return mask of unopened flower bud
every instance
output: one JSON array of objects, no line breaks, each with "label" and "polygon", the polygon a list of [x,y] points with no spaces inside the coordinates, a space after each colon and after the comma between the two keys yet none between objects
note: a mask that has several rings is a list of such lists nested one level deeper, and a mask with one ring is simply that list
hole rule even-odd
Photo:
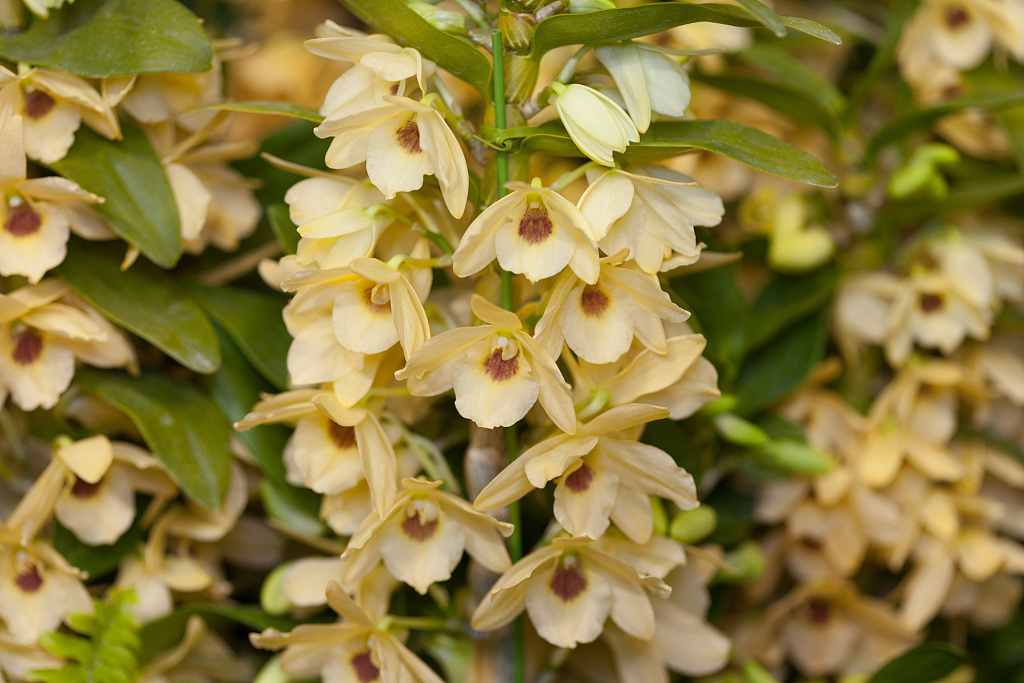
[{"label": "unopened flower bud", "polygon": [[653,526],[653,534],[660,536],[667,535],[669,527],[668,520],[664,505],[661,499],[657,496],[651,495],[649,497],[652,506]]},{"label": "unopened flower bud", "polygon": [[765,567],[765,558],[756,544],[751,541],[745,541],[726,554],[723,558],[723,562],[736,571],[720,570],[716,575],[714,581],[721,583],[749,583],[760,577]]},{"label": "unopened flower bud", "polygon": [[624,152],[629,143],[639,141],[639,132],[633,122],[617,103],[592,88],[579,84],[565,85],[555,81],[550,87],[553,93],[548,100],[555,108],[570,137],[583,154],[600,164],[610,167],[614,165],[613,152]]},{"label": "unopened flower bud", "polygon": [[770,441],[769,435],[763,430],[752,423],[731,413],[723,413],[715,416],[714,423],[717,432],[725,439],[735,444],[749,446],[762,446]]},{"label": "unopened flower bud", "polygon": [[266,613],[277,616],[287,614],[293,606],[285,594],[283,586],[284,576],[289,564],[281,564],[272,570],[267,576],[262,585],[260,592],[260,605]]},{"label": "unopened flower bud", "polygon": [[714,509],[706,505],[702,505],[694,509],[680,512],[673,520],[668,533],[673,539],[682,543],[694,544],[701,541],[714,532],[717,525],[717,515]]},{"label": "unopened flower bud", "polygon": [[828,473],[832,466],[832,459],[826,454],[798,441],[783,439],[766,444],[761,449],[762,454],[775,466],[787,472],[796,474],[815,475]]},{"label": "unopened flower bud", "polygon": [[778,681],[773,677],[761,666],[751,659],[744,663],[742,668],[746,683],[778,683]]}]

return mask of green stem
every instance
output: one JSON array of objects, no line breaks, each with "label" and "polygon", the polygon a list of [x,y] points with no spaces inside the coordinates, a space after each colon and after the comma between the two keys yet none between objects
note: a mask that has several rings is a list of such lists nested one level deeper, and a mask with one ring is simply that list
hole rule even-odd
[{"label": "green stem", "polygon": [[601,167],[595,162],[591,161],[581,165],[575,169],[566,173],[561,176],[551,185],[551,189],[556,192],[560,192],[570,185],[576,180],[585,174],[588,169]]},{"label": "green stem", "polygon": [[[502,31],[495,29],[492,33],[492,40],[495,122],[495,127],[499,132],[506,128]],[[514,634],[514,679],[516,683],[525,683],[525,647],[523,617],[519,616],[513,628]],[[519,500],[509,505],[509,522],[515,527],[510,540],[510,553],[513,564],[522,557],[521,513]],[[508,169],[508,151],[499,149],[496,153],[496,197],[499,199],[507,195]],[[502,305],[506,310],[513,311],[511,273],[501,270],[501,293]],[[506,444],[507,456],[510,463],[518,457],[518,439],[515,425],[506,428]]]}]

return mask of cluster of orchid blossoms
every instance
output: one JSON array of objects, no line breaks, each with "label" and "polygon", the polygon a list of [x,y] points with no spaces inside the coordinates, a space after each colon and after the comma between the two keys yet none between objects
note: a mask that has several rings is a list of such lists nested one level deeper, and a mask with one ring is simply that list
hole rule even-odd
[{"label": "cluster of orchid blossoms", "polygon": [[[238,426],[242,429],[273,421],[296,425],[283,456],[289,482],[324,494],[320,516],[337,534],[351,537],[340,558],[299,560],[289,567],[283,579],[286,597],[297,606],[329,604],[344,620],[336,625],[302,626],[287,634],[271,630],[252,638],[259,647],[286,649],[279,665],[290,676],[322,675],[327,680],[438,680],[391,632],[405,627],[402,617],[387,617],[381,570],[423,594],[450,578],[465,552],[497,581],[475,598],[472,628],[488,631],[510,624],[524,609],[538,635],[553,646],[568,649],[603,638],[626,681],[641,667],[659,681],[669,667],[695,676],[724,666],[730,641],[702,620],[709,575],[677,541],[655,534],[651,496],[667,499],[681,511],[698,506],[693,478],[664,451],[637,441],[646,423],[688,416],[718,395],[715,370],[700,354],[706,340],[682,325],[687,316],[659,286],[658,272],[696,262],[701,253],[692,226],[718,224],[723,212],[721,200],[686,177],[663,168],[585,168],[588,186],[577,204],[540,180],[507,183],[508,194],[480,211],[458,238],[454,223],[467,209],[467,163],[438,96],[423,89],[434,67],[413,50],[328,23],[306,46],[317,54],[354,63],[327,94],[317,135],[333,138],[325,162],[341,170],[365,162],[366,178],[279,165],[309,176],[289,189],[286,200],[301,237],[296,252],[260,269],[267,281],[294,295],[283,316],[294,339],[287,358],[292,391],[264,398]],[[453,391],[455,409],[479,430],[519,427],[529,446],[467,502],[433,443],[411,430],[439,396]],[[498,511],[554,481],[554,522],[537,548],[513,564],[503,539],[517,532]],[[518,278],[513,308],[496,306],[493,264]],[[431,294],[432,269],[452,267],[447,289]],[[552,97],[564,117],[574,84]],[[435,175],[441,194],[421,189],[427,174]],[[593,91],[621,120],[633,124],[617,105]],[[714,568],[714,552],[694,550],[697,556]],[[556,363],[560,357],[571,372],[570,386]],[[684,623],[687,646],[675,644]],[[610,152],[594,161],[611,165]]]},{"label": "cluster of orchid blossoms", "polygon": [[[253,185],[226,162],[253,155],[254,144],[221,141],[227,122],[222,112],[193,110],[220,102],[222,85],[219,67],[200,74],[157,73],[103,80],[97,85],[77,76],[38,67],[12,71],[0,68],[0,276],[25,284],[0,296],[0,400],[9,394],[21,410],[51,409],[72,382],[76,360],[95,367],[136,369],[135,351],[122,332],[55,278],[43,278],[66,259],[71,233],[87,240],[116,240],[118,235],[94,207],[106,201],[63,176],[27,177],[28,164],[57,165],[66,157],[82,124],[109,139],[122,139],[119,112],[127,114],[142,129],[162,162],[179,213],[181,242],[186,252],[198,254],[210,245],[231,252],[254,230],[262,211],[252,194]],[[127,244],[122,269],[130,267],[141,254],[136,246]]]}]

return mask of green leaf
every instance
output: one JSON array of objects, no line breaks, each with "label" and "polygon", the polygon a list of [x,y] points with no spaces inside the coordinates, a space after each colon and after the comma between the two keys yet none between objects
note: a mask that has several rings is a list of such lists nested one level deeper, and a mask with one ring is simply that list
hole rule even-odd
[{"label": "green leaf", "polygon": [[835,139],[839,133],[839,120],[831,111],[824,108],[814,99],[809,99],[803,91],[783,84],[772,83],[757,77],[742,75],[718,75],[692,74],[692,79],[728,93],[752,99],[788,116],[798,122],[822,129]]},{"label": "green leaf", "polygon": [[322,123],[323,117],[317,111],[301,105],[280,101],[247,101],[243,102],[227,102],[201,107],[191,111],[196,112],[211,110],[220,110],[249,113],[284,116],[296,118],[316,124]]},{"label": "green leaf", "polygon": [[916,110],[886,125],[871,138],[865,150],[865,157],[872,160],[886,146],[895,142],[905,141],[910,134],[918,130],[929,127],[939,119],[949,114],[971,108],[978,108],[990,111],[996,111],[1013,107],[1024,102],[1024,89],[1017,88],[1009,92],[986,96],[960,98],[931,108]]},{"label": "green leaf", "polygon": [[746,348],[748,352],[760,346],[780,333],[788,326],[823,306],[830,296],[838,279],[838,272],[831,269],[825,269],[809,275],[797,276],[778,275],[760,292],[753,305],[746,327]]},{"label": "green leaf", "polygon": [[805,379],[824,354],[827,338],[827,308],[823,308],[791,327],[788,332],[777,337],[746,359],[739,375],[733,392],[738,400],[735,412],[741,415],[749,415],[767,406],[797,388]]},{"label": "green leaf", "polygon": [[74,239],[69,245],[68,256],[57,270],[84,299],[117,324],[147,340],[187,367],[197,372],[208,373],[215,371],[221,362],[220,351],[211,323],[198,305],[178,291],[172,276],[145,262],[136,263],[126,271],[121,272],[118,246]]},{"label": "green leaf", "polygon": [[738,4],[742,6],[764,26],[772,31],[776,37],[783,37],[787,34],[785,22],[770,8],[759,0],[738,0]]},{"label": "green leaf", "polygon": [[287,355],[292,339],[286,328],[282,318],[282,311],[285,301],[283,297],[269,292],[263,293],[234,286],[206,287],[190,284],[186,289],[217,323],[226,330],[251,364],[279,390],[288,389]]},{"label": "green leaf", "polygon": [[892,0],[885,19],[885,32],[881,43],[876,49],[867,67],[850,90],[850,101],[844,118],[848,121],[861,114],[861,107],[875,81],[888,71],[894,58],[897,45],[903,33],[903,25],[916,11],[921,0]]},{"label": "green leaf", "polygon": [[188,384],[151,373],[135,378],[119,372],[82,368],[76,374],[75,383],[84,391],[108,402],[127,414],[138,427],[148,447],[167,468],[172,477],[187,494],[209,509],[219,508],[226,493],[230,475],[231,459],[229,448],[230,425],[210,399]]},{"label": "green leaf", "polygon": [[[838,181],[831,170],[820,161],[802,150],[753,127],[727,120],[698,120],[688,121],[652,123],[648,131],[640,136],[640,142],[630,144],[625,153],[615,156],[629,160],[672,155],[690,149],[706,150],[731,158],[770,174],[821,187],[835,187]],[[537,132],[525,138],[521,144],[524,151],[541,151],[560,156],[582,156],[559,120],[540,125]]]},{"label": "green leaf", "polygon": [[746,63],[773,75],[778,81],[803,93],[805,97],[819,103],[824,110],[836,114],[845,109],[845,97],[835,85],[810,68],[777,43],[757,41],[752,43],[738,53],[737,57]]},{"label": "green leaf", "polygon": [[930,642],[921,645],[893,660],[884,666],[869,679],[868,683],[932,683],[945,677],[967,662],[966,652],[948,643]]},{"label": "green leaf", "polygon": [[53,170],[91,192],[104,198],[104,203],[94,206],[115,232],[161,266],[170,267],[176,264],[182,249],[180,221],[176,203],[163,167],[145,134],[133,125],[123,121],[123,141],[109,141],[83,126],[77,131],[74,144],[64,158],[50,165]]},{"label": "green leaf", "polygon": [[268,615],[258,607],[246,605],[219,605],[203,603],[194,603],[178,607],[170,614],[143,625],[140,632],[142,643],[141,663],[145,665],[152,661],[155,657],[174,647],[181,641],[189,616],[199,615],[207,619],[214,618],[227,619],[254,630],[273,628],[283,632],[289,631],[300,623],[293,619]]},{"label": "green leaf", "polygon": [[744,346],[744,332],[741,322],[749,317],[749,306],[738,286],[735,266],[725,266],[676,278],[671,281],[671,289],[680,299],[677,303],[692,313],[702,332],[708,340],[705,354],[718,365],[726,384],[738,369]]},{"label": "green leaf", "polygon": [[69,562],[76,567],[88,573],[90,581],[99,578],[117,569],[122,558],[132,551],[144,540],[146,530],[141,526],[142,506],[147,502],[145,498],[137,497],[138,512],[132,525],[114,544],[93,546],[79,540],[74,533],[54,519],[53,526],[53,535],[52,542],[56,550]]},{"label": "green leaf", "polygon": [[23,62],[92,78],[159,72],[201,72],[211,69],[212,51],[210,43],[196,16],[176,0],[78,0],[50,13],[48,20],[37,19],[22,33],[0,37],[0,56],[14,62]]},{"label": "green leaf", "polygon": [[[323,525],[318,520],[321,497],[308,489],[295,487],[287,483],[282,457],[285,446],[292,430],[280,424],[266,424],[236,433],[237,438],[248,448],[266,477],[261,484],[261,492],[265,484],[275,486],[274,494],[287,500],[287,504],[299,514],[316,522],[316,533],[323,531]],[[217,332],[223,355],[223,363],[218,371],[202,378],[213,400],[230,423],[239,422],[260,399],[261,393],[272,392],[273,388],[256,372],[226,332],[218,328]]]},{"label": "green leaf", "polygon": [[392,37],[401,45],[417,49],[425,57],[468,83],[485,96],[489,92],[492,68],[490,59],[474,44],[469,40],[443,32],[435,27],[409,7],[404,0],[338,0],[355,16],[379,31]]},{"label": "green leaf", "polygon": [[[568,45],[591,44],[620,41],[652,34],[678,26],[700,22],[709,22],[744,27],[758,27],[762,23],[743,8],[721,4],[656,3],[624,8],[603,10],[584,14],[560,14],[545,19],[536,26],[531,56],[537,58],[554,48]],[[790,17],[778,17],[784,25],[837,44],[841,42],[840,37],[827,28],[809,20]]]},{"label": "green leaf", "polygon": [[1017,105],[992,107],[994,116],[1001,126],[1008,139],[1016,157],[1018,168],[1024,169],[1024,107],[1019,104],[1024,98],[1024,70],[1015,65],[996,65],[992,59],[981,66],[963,75],[975,95],[983,98],[1018,97]]},{"label": "green leaf", "polygon": [[272,230],[281,246],[283,251],[287,254],[296,254],[300,237],[297,231],[297,226],[291,221],[288,205],[281,203],[275,203],[266,207],[266,214]]}]

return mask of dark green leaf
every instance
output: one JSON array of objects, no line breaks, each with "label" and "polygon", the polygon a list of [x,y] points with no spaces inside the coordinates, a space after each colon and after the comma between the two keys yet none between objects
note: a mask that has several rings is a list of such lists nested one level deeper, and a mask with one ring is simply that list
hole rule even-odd
[{"label": "dark green leaf", "polygon": [[973,95],[983,98],[1015,97],[1019,98],[1016,105],[991,107],[995,118],[1000,124],[1016,157],[1018,168],[1024,169],[1024,107],[1020,103],[1024,98],[1024,70],[1017,66],[997,65],[990,60],[978,68],[964,74],[965,79],[971,88]]},{"label": "dark green leaf", "polygon": [[837,281],[838,274],[835,270],[827,269],[809,275],[797,276],[778,275],[761,291],[753,305],[746,332],[746,349],[749,351],[761,345],[778,334],[789,325],[821,307],[829,297]]},{"label": "dark green leaf", "polygon": [[221,363],[220,351],[212,326],[200,307],[178,291],[170,275],[145,262],[136,263],[126,271],[121,272],[119,249],[116,245],[71,240],[68,256],[57,270],[88,302],[117,324],[147,340],[190,369],[203,373],[214,372]]},{"label": "dark green leaf", "polygon": [[911,133],[930,126],[943,116],[970,108],[978,108],[993,111],[1009,108],[1024,102],[1024,89],[1016,89],[1009,92],[987,96],[961,98],[931,108],[914,111],[886,125],[871,138],[865,150],[866,157],[871,160],[886,146],[895,142],[905,141]]},{"label": "dark green leaf", "polygon": [[977,439],[992,447],[1002,451],[1013,457],[1024,465],[1024,450],[1010,439],[1005,438],[988,431],[974,428],[966,425],[961,425],[957,430],[957,437],[964,439]]},{"label": "dark green leaf", "polygon": [[[757,129],[740,123],[722,120],[698,120],[689,121],[653,123],[638,143],[630,144],[625,153],[617,156],[621,158],[632,159],[673,155],[688,149],[699,149],[713,152],[733,159],[768,173],[817,186],[832,187],[837,186],[837,179],[830,169],[820,161],[802,150]],[[582,156],[559,121],[551,121],[540,126],[537,133],[525,138],[521,146],[524,151],[541,151],[560,156]]]},{"label": "dark green leaf", "polygon": [[827,308],[822,308],[771,341],[746,359],[738,377],[734,391],[738,401],[735,412],[741,415],[749,415],[767,406],[799,386],[823,356],[827,339]]},{"label": "dark green leaf", "polygon": [[297,226],[291,221],[288,206],[282,203],[275,203],[266,207],[267,218],[274,233],[283,250],[287,254],[296,254],[300,237],[297,231]]},{"label": "dark green leaf", "polygon": [[737,54],[738,58],[750,65],[763,70],[772,75],[780,82],[802,92],[806,97],[819,103],[823,109],[834,114],[841,112],[845,107],[845,97],[833,83],[821,76],[777,43],[760,41],[752,43]]},{"label": "dark green leaf", "polygon": [[707,538],[706,542],[718,544],[729,547],[751,538],[755,505],[755,499],[752,493],[741,491],[725,486],[718,486],[708,498],[704,501],[715,510],[717,517],[717,523],[715,531]]},{"label": "dark green leaf", "polygon": [[439,66],[466,81],[479,92],[485,94],[489,92],[492,67],[490,59],[478,47],[468,40],[444,32],[436,28],[409,7],[405,0],[339,0],[357,17],[377,30],[394,38],[399,44],[416,49]]},{"label": "dark green leaf", "polygon": [[296,620],[268,615],[258,607],[246,605],[220,605],[200,603],[179,606],[170,614],[143,625],[141,632],[143,646],[140,661],[144,664],[151,662],[155,657],[174,647],[180,642],[190,616],[199,615],[207,619],[226,619],[254,630],[274,628],[286,633],[299,624]]},{"label": "dark green leaf", "polygon": [[50,165],[53,170],[106,200],[95,207],[115,232],[161,266],[172,267],[181,255],[181,229],[177,206],[163,167],[145,134],[133,125],[123,121],[123,141],[110,141],[84,127],[77,131],[74,144],[64,158]]},{"label": "dark green leaf", "polygon": [[23,62],[93,78],[157,72],[199,72],[211,69],[212,47],[196,16],[176,0],[79,0],[52,12],[47,20],[37,20],[24,32],[12,35],[0,34],[0,56],[14,62]]},{"label": "dark green leaf", "polygon": [[155,374],[147,374],[134,378],[122,373],[83,368],[76,375],[76,384],[84,391],[108,402],[127,414],[139,428],[149,449],[158,457],[181,488],[199,503],[210,509],[218,509],[226,493],[231,469],[231,455],[229,449],[230,426],[211,400],[190,385]]},{"label": "dark green leaf", "polygon": [[234,286],[206,287],[190,284],[188,291],[217,323],[226,330],[251,364],[278,389],[283,390],[288,388],[287,354],[291,343],[291,337],[284,324],[281,314],[285,301],[283,297],[269,292],[262,293]]},{"label": "dark green leaf", "polygon": [[[260,399],[260,394],[272,391],[272,387],[256,373],[226,332],[217,329],[224,360],[220,370],[204,378],[204,382],[213,400],[227,419],[233,423],[240,421]],[[291,431],[283,425],[267,424],[236,433],[239,440],[249,449],[267,478],[261,483],[274,485],[277,497],[287,499],[290,508],[297,510],[304,516],[317,522],[321,497],[307,489],[296,488],[286,482],[282,455]]]},{"label": "dark green leaf", "polygon": [[930,642],[921,645],[893,660],[884,666],[869,679],[868,683],[932,683],[945,677],[967,662],[966,652],[948,643]]},{"label": "dark green leaf", "polygon": [[678,303],[693,314],[708,342],[705,354],[718,365],[727,384],[739,366],[744,346],[744,333],[742,323],[749,315],[749,306],[737,284],[735,266],[725,266],[672,279],[671,288],[681,299]]},{"label": "dark green leaf", "polygon": [[892,63],[898,43],[903,33],[903,25],[916,11],[921,0],[894,0],[890,5],[885,24],[885,32],[882,42],[875,51],[867,67],[850,91],[850,104],[846,111],[846,119],[859,115],[861,107],[871,87],[877,79],[887,72]]},{"label": "dark green leaf", "polygon": [[74,533],[54,519],[52,541],[56,550],[74,566],[88,573],[90,580],[100,578],[116,569],[123,557],[134,550],[144,539],[145,531],[140,523],[143,510],[141,506],[145,504],[145,498],[138,498],[137,503],[140,507],[132,526],[113,544],[97,546],[88,545],[79,540]]},{"label": "dark green leaf", "polygon": [[[554,48],[567,45],[590,44],[619,41],[652,34],[678,26],[700,22],[710,22],[743,27],[761,26],[761,22],[744,9],[736,6],[710,3],[705,4],[673,3],[648,4],[634,7],[604,10],[579,15],[571,14],[556,15],[543,20],[536,27],[531,55],[536,58]],[[837,44],[841,41],[834,32],[810,20],[788,17],[779,17],[784,25]]]},{"label": "dark green leaf", "polygon": [[247,101],[243,102],[229,102],[201,107],[192,111],[220,110],[271,115],[284,116],[296,118],[316,124],[322,123],[323,117],[317,111],[301,105],[280,101]]},{"label": "dark green leaf", "polygon": [[823,108],[816,100],[807,98],[803,91],[785,85],[769,82],[757,77],[741,75],[713,75],[693,74],[692,79],[732,94],[753,99],[799,122],[822,129],[835,138],[839,133],[839,122],[837,117],[828,110]]}]

